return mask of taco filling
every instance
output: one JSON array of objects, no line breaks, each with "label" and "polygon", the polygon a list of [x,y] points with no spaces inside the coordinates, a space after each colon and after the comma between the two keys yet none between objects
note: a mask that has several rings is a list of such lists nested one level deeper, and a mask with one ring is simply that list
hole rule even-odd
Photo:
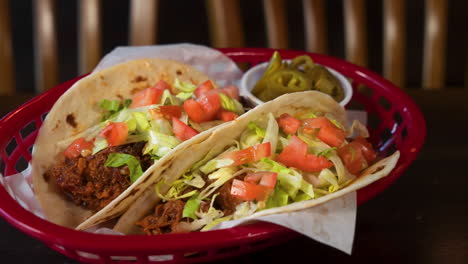
[{"label": "taco filling", "polygon": [[198,86],[176,79],[172,86],[161,79],[154,87],[135,92],[131,99],[111,100],[104,99],[99,104],[103,111],[103,115],[100,123],[71,138],[57,143],[65,149],[63,152],[64,160],[48,169],[43,175],[44,179],[52,179],[63,194],[77,205],[93,211],[97,211],[103,208],[123,192],[143,174],[153,163],[171,151],[182,142],[191,138],[201,132],[224,122],[231,121],[244,112],[242,105],[238,102],[239,97],[237,87],[232,86],[216,89],[210,79]]},{"label": "taco filling", "polygon": [[[263,210],[284,206],[294,203],[318,198],[335,192],[350,184],[361,172],[377,160],[376,154],[369,142],[362,136],[347,138],[344,126],[332,117],[324,113],[298,112],[293,116],[286,113],[276,117],[271,113],[260,119],[250,122],[242,134],[220,153],[209,153],[201,160],[195,164],[178,179],[171,183],[159,182],[154,189],[163,202],[156,205],[154,211],[136,223],[147,234],[157,234],[208,230],[220,222],[233,219],[243,218]],[[352,126],[361,131],[360,135],[366,135],[365,126]],[[169,190],[163,194],[160,190],[163,184],[169,184]]]}]

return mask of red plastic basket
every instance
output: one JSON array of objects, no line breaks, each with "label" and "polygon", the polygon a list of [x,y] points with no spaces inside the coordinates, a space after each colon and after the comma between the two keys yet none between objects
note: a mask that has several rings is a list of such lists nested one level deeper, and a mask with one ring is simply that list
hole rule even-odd
[{"label": "red plastic basket", "polygon": [[[25,233],[42,241],[54,250],[79,261],[89,263],[113,263],[123,256],[133,263],[190,263],[218,259],[246,253],[286,241],[298,235],[297,233],[273,224],[261,223],[215,231],[151,236],[116,236],[92,234],[61,227],[39,218],[22,208],[7,192],[4,187],[0,185],[0,214],[10,223]],[[408,96],[393,84],[371,71],[332,57],[299,51],[281,50],[281,55],[286,59],[305,54],[310,55],[317,63],[333,68],[351,79],[354,93],[351,105],[357,106],[369,112],[371,140],[379,152],[385,155],[398,149],[401,153],[400,159],[396,167],[389,176],[365,188],[358,191],[358,204],[365,202],[381,192],[397,179],[415,158],[422,146],[426,135],[426,124],[420,111]],[[74,83],[82,77],[78,77],[62,84],[34,98],[9,114],[0,121],[0,172],[4,175],[16,174],[20,166],[31,159],[31,149],[45,115],[59,97]],[[268,49],[246,48],[242,49],[219,49],[237,63],[247,63],[252,66],[269,59],[274,50]]]}]

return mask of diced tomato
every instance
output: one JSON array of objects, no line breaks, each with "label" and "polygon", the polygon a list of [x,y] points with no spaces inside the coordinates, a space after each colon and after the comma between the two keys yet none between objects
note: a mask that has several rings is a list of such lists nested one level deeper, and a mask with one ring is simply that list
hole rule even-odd
[{"label": "diced tomato", "polygon": [[228,166],[235,166],[244,164],[258,161],[263,158],[271,155],[271,145],[269,141],[265,143],[259,144],[242,150],[229,152],[222,155],[222,159],[231,159],[235,162]]},{"label": "diced tomato", "polygon": [[104,138],[105,138],[109,146],[115,146],[124,144],[128,136],[128,127],[126,123],[124,122],[114,123],[110,122],[98,135]]},{"label": "diced tomato", "polygon": [[221,92],[230,97],[234,99],[239,100],[240,98],[239,94],[239,90],[237,86],[233,85],[229,85],[220,89],[220,93]]},{"label": "diced tomato", "polygon": [[247,182],[261,185],[266,187],[272,189],[275,187],[277,178],[277,173],[268,171],[261,171],[253,173],[249,173],[244,177],[244,181]]},{"label": "diced tomato", "polygon": [[169,89],[170,91],[170,87],[165,81],[161,80],[153,87],[144,89],[144,90],[138,92],[134,95],[132,99],[132,103],[129,108],[133,108],[156,104],[158,103],[165,89]]},{"label": "diced tomato", "polygon": [[280,154],[281,155],[278,155],[276,159],[280,162],[286,165],[292,164],[296,164],[297,161],[302,159],[306,156],[308,147],[306,143],[296,136],[292,136],[287,146],[285,146]]},{"label": "diced tomato", "polygon": [[317,156],[313,154],[307,154],[305,158],[300,164],[301,168],[300,169],[306,172],[318,172],[324,169],[329,168],[333,166],[333,163],[322,156]]},{"label": "diced tomato", "polygon": [[197,101],[201,106],[205,114],[208,119],[208,121],[214,120],[219,110],[221,110],[221,100],[219,95],[217,91],[212,91],[201,95],[197,100]]},{"label": "diced tomato", "polygon": [[75,140],[65,149],[63,153],[65,157],[70,158],[76,158],[80,156],[82,151],[85,150],[92,150],[94,146],[95,145],[91,142],[87,141],[82,137]]},{"label": "diced tomato", "polygon": [[171,87],[166,81],[162,80],[159,80],[161,81],[157,81],[159,82],[155,84],[154,88],[157,88],[163,91],[167,89],[167,90],[171,91]]},{"label": "diced tomato", "polygon": [[341,129],[334,125],[328,118],[324,117],[318,117],[316,118],[310,118],[303,120],[304,133],[316,135],[320,140],[332,147],[338,147],[342,145],[345,139],[345,132]]},{"label": "diced tomato", "polygon": [[342,160],[345,166],[349,172],[353,174],[357,174],[362,170],[367,167],[367,163],[363,155],[359,145],[355,144],[352,142],[338,149],[337,152],[339,156]]},{"label": "diced tomato", "polygon": [[221,121],[227,122],[231,121],[237,118],[239,116],[235,113],[230,111],[222,110],[218,113],[218,119],[223,120]]},{"label": "diced tomato", "polygon": [[182,116],[182,112],[183,110],[182,106],[172,105],[167,105],[165,106],[159,106],[159,109],[160,111],[165,117],[169,119],[173,117],[179,118]]},{"label": "diced tomato", "polygon": [[232,183],[231,190],[231,195],[240,199],[249,201],[252,200],[256,199],[254,200],[260,201],[265,200],[265,199],[268,194],[269,190],[267,187],[247,182],[242,181],[237,179],[234,179]]},{"label": "diced tomato", "polygon": [[184,101],[184,109],[185,111],[188,115],[190,119],[191,119],[195,122],[200,123],[204,122],[209,121],[206,114],[205,113],[199,102],[196,101],[192,99],[191,99]]},{"label": "diced tomato", "polygon": [[299,128],[301,124],[300,120],[297,119],[286,113],[284,113],[279,117],[278,122],[278,124],[281,129],[287,134],[291,134],[292,135],[296,133]]},{"label": "diced tomato", "polygon": [[257,173],[249,173],[244,177],[244,181],[247,182],[251,183],[258,184],[261,179],[263,174],[261,173],[255,172]]},{"label": "diced tomato", "polygon": [[198,134],[198,131],[197,131],[184,123],[177,118],[172,116],[172,120],[173,132],[177,138],[183,141],[187,140]]},{"label": "diced tomato", "polygon": [[371,145],[371,144],[361,137],[359,137],[350,143],[338,149],[337,152],[339,156],[350,173],[357,174],[364,169],[367,168],[370,163],[375,160],[376,154]]},{"label": "diced tomato", "polygon": [[276,160],[281,163],[289,167],[294,167],[307,172],[317,172],[323,169],[332,167],[334,164],[322,156],[317,156],[313,154],[307,154],[307,144],[299,138],[295,136],[292,136],[289,143],[278,156]]},{"label": "diced tomato", "polygon": [[361,145],[361,149],[365,158],[369,164],[370,163],[373,162],[376,158],[377,155],[372,146],[364,137],[358,136],[360,137],[355,138],[353,142],[359,143]]},{"label": "diced tomato", "polygon": [[197,98],[202,97],[200,96],[210,91],[214,89],[214,88],[213,84],[211,80],[207,80],[201,84],[195,89],[194,93],[196,97]]},{"label": "diced tomato", "polygon": [[259,172],[263,174],[259,184],[268,188],[272,189],[275,187],[277,179],[277,176],[278,174],[274,172]]}]

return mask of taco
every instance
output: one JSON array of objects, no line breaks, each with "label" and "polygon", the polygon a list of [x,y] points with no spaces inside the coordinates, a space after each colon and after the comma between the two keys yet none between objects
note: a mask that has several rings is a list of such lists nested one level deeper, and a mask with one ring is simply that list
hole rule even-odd
[{"label": "taco", "polygon": [[210,135],[202,142],[191,144],[184,152],[180,152],[159,178],[159,182],[148,189],[119,219],[113,229],[127,234],[132,233],[161,234],[203,230],[208,230],[221,221],[243,218],[254,218],[258,216],[303,209],[317,205],[363,187],[387,175],[397,163],[399,152],[385,158],[378,156],[367,139],[368,133],[364,125],[354,121],[351,127],[347,126],[345,111],[330,96],[314,91],[309,91],[284,95],[274,100],[261,105],[238,118],[233,122],[209,131]]},{"label": "taco", "polygon": [[167,168],[171,159],[190,144],[204,139],[203,131],[233,119],[245,111],[238,100],[238,92],[235,86],[220,88],[205,75],[191,67],[174,61],[158,59],[142,59],[121,64],[92,74],[81,79],[60,97],[48,114],[40,130],[34,146],[32,159],[33,173],[33,187],[47,219],[57,224],[74,228],[80,225],[81,229],[112,219],[123,212],[128,206],[161,172]]}]

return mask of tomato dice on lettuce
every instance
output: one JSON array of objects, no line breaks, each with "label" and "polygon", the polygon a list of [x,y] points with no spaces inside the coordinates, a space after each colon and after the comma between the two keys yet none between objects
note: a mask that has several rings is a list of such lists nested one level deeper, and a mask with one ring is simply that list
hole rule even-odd
[{"label": "tomato dice on lettuce", "polygon": [[314,135],[318,137],[322,141],[332,147],[337,147],[341,146],[344,142],[345,138],[345,131],[339,128],[334,124],[326,117],[319,117],[315,118],[307,118],[302,121],[303,125],[303,129],[304,133]]},{"label": "tomato dice on lettuce", "polygon": [[221,109],[221,101],[217,92],[213,91],[214,92],[209,92],[201,95],[197,100],[191,99],[184,101],[184,109],[192,120],[198,123],[200,123],[214,120]]},{"label": "tomato dice on lettuce", "polygon": [[108,146],[116,146],[121,145],[125,143],[128,136],[128,127],[126,123],[125,122],[121,122],[115,123],[110,122],[98,135],[104,138],[105,138],[108,144]]},{"label": "tomato dice on lettuce", "polygon": [[176,117],[172,117],[172,122],[173,132],[177,138],[183,141],[187,140],[198,134],[198,131],[197,131],[184,123],[177,118]]},{"label": "tomato dice on lettuce", "polygon": [[270,142],[265,142],[267,143],[258,144],[254,146],[243,149],[238,151],[234,151],[222,154],[219,158],[226,159],[232,159],[234,162],[228,166],[235,166],[249,163],[258,161],[265,157],[269,157],[271,154],[271,146]]},{"label": "tomato dice on lettuce", "polygon": [[279,162],[289,167],[294,167],[303,171],[308,172],[318,172],[324,169],[332,167],[334,164],[322,156],[317,156],[313,154],[307,154],[307,149],[308,147],[306,143],[296,136],[292,136],[288,144],[284,148],[280,154],[276,159]]},{"label": "tomato dice on lettuce", "polygon": [[290,134],[292,135],[296,133],[299,128],[301,124],[301,121],[297,119],[286,113],[283,113],[278,119],[277,121],[279,126],[286,134]]},{"label": "tomato dice on lettuce", "polygon": [[204,94],[214,89],[215,89],[211,80],[208,80],[204,82],[197,87],[194,92],[196,98],[198,98],[202,96]]},{"label": "tomato dice on lettuce", "polygon": [[93,142],[88,141],[84,140],[86,139],[82,137],[75,140],[65,149],[63,153],[65,157],[70,158],[76,158],[80,156],[83,150],[92,150],[94,146]]},{"label": "tomato dice on lettuce", "polygon": [[266,187],[272,189],[275,187],[277,178],[277,174],[276,172],[264,171],[258,171],[260,172],[249,173],[245,176],[244,181],[247,182],[261,185]]},{"label": "tomato dice on lettuce", "polygon": [[249,201],[254,200],[261,201],[265,200],[268,194],[271,189],[268,188],[264,186],[255,184],[253,183],[243,181],[236,179],[234,179],[231,186],[231,190],[230,194],[233,196],[243,200]]},{"label": "tomato dice on lettuce", "polygon": [[368,167],[368,165],[375,160],[376,154],[371,145],[367,140],[361,137],[357,137],[354,141],[338,149],[337,152],[339,156],[342,160],[345,166],[349,172],[353,174],[357,174],[364,169]]},{"label": "tomato dice on lettuce", "polygon": [[132,108],[141,107],[158,103],[163,93],[166,89],[170,90],[170,85],[165,82],[166,81],[161,80],[153,87],[144,89],[144,90],[138,92],[133,96],[132,103],[129,108]]}]

